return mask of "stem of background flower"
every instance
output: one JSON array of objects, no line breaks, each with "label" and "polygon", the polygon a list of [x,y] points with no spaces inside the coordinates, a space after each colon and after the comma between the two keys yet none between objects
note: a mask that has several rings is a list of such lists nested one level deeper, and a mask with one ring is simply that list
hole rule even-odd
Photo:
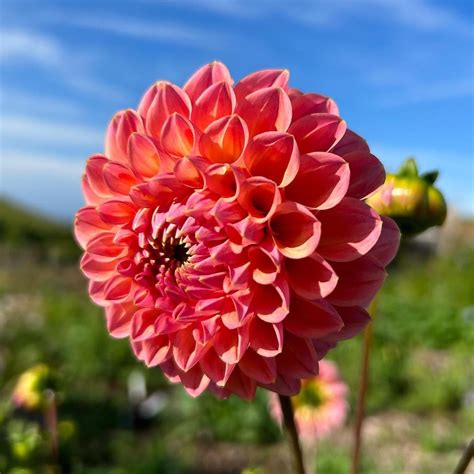
[{"label": "stem of background flower", "polygon": [[369,308],[369,313],[373,319],[366,328],[364,332],[364,336],[362,356],[362,364],[360,377],[354,427],[352,459],[351,474],[358,474],[359,470],[360,457],[362,438],[362,430],[365,412],[365,402],[369,379],[369,367],[370,353],[373,336],[373,326],[377,308],[377,299],[374,299]]},{"label": "stem of background flower", "polygon": [[290,442],[290,444],[294,460],[295,474],[305,474],[305,471],[302,452],[296,427],[294,417],[294,413],[291,398],[283,395],[279,395],[279,399],[286,429]]},{"label": "stem of background flower", "polygon": [[453,474],[463,474],[465,473],[470,462],[474,457],[474,439],[471,439],[471,440],[464,451],[460,460],[458,464],[455,469]]},{"label": "stem of background flower", "polygon": [[46,405],[45,404],[44,415],[45,425],[50,437],[50,451],[51,461],[56,464],[58,460],[58,444],[57,421],[57,409],[55,391],[47,389],[45,393]]}]

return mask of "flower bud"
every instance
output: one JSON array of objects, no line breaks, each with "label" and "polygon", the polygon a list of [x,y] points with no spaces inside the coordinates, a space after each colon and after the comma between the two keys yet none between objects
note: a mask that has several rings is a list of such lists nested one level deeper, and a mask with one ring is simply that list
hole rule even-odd
[{"label": "flower bud", "polygon": [[52,382],[52,378],[50,368],[43,364],[39,364],[27,370],[21,374],[16,384],[12,397],[13,403],[19,408],[30,410],[34,410],[43,406],[45,401],[44,392],[45,394],[46,389],[51,388]]},{"label": "flower bud", "polygon": [[404,235],[411,236],[418,234],[433,226],[439,226],[443,224],[447,213],[447,206],[443,195],[434,185],[439,173],[434,171],[419,175],[416,163],[413,158],[408,158],[396,174],[387,174],[384,185],[374,194],[367,199],[367,203],[380,214],[390,217],[395,220]]}]

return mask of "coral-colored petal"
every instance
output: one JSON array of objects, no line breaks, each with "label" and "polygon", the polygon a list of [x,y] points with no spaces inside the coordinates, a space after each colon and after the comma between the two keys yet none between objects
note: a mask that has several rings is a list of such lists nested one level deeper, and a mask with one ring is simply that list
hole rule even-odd
[{"label": "coral-colored petal", "polygon": [[275,182],[263,177],[255,176],[248,179],[242,182],[238,200],[242,207],[247,210],[252,220],[258,223],[262,223],[267,221],[281,202],[281,196],[279,191]]},{"label": "coral-colored petal", "polygon": [[321,95],[313,93],[306,94],[289,94],[291,99],[293,115],[293,121],[295,121],[303,116],[315,113],[326,113],[334,115],[339,115],[339,111],[336,103],[331,98]]},{"label": "coral-colored petal", "polygon": [[178,367],[185,372],[189,370],[198,363],[208,348],[201,345],[195,340],[192,329],[184,329],[173,334],[171,338],[173,349],[173,357]]},{"label": "coral-colored petal", "polygon": [[283,187],[287,186],[295,177],[299,168],[299,155],[298,148],[294,139],[291,135],[280,132],[266,132],[258,135],[252,139],[247,147],[243,157],[245,165],[251,175],[258,176],[263,176],[275,182],[278,186]]},{"label": "coral-colored petal", "polygon": [[230,85],[232,85],[233,81],[227,68],[222,62],[215,61],[213,63],[207,64],[194,73],[184,86],[183,88],[193,102],[196,102],[200,95],[213,84],[221,81],[225,81]]},{"label": "coral-colored petal", "polygon": [[258,90],[246,96],[239,104],[237,108],[237,113],[246,121],[249,131],[249,136],[252,137],[260,133],[267,131],[273,131],[286,132],[291,122],[292,117],[291,104],[287,94],[282,88],[276,87],[270,87]]},{"label": "coral-colored petal", "polygon": [[89,254],[94,256],[95,259],[100,260],[106,261],[116,259],[123,256],[127,253],[127,249],[123,246],[116,245],[114,241],[114,233],[108,232],[104,232],[98,234],[87,243],[86,249]]},{"label": "coral-colored petal", "polygon": [[195,366],[188,371],[180,374],[180,378],[183,385],[185,389],[192,397],[196,397],[200,395],[209,386],[210,380],[202,371],[199,366]]},{"label": "coral-colored petal", "polygon": [[105,308],[105,312],[107,323],[107,328],[111,336],[117,338],[124,338],[129,336],[130,332],[131,323],[133,315],[133,307],[121,304],[113,304]]},{"label": "coral-colored petal", "polygon": [[318,244],[321,232],[321,227],[320,223],[311,212],[301,205],[290,201],[285,201],[276,210],[270,221],[270,227],[273,238],[279,250],[285,257],[298,259],[306,257],[313,253]]},{"label": "coral-colored petal", "polygon": [[116,260],[109,260],[105,261],[87,253],[85,253],[81,259],[80,266],[82,271],[89,279],[97,281],[104,281],[109,279],[114,276],[114,273],[116,265]]},{"label": "coral-colored petal", "polygon": [[177,161],[174,171],[177,180],[184,185],[194,189],[203,189],[205,184],[205,176],[204,171],[208,164],[205,160],[199,157],[185,157]]},{"label": "coral-colored petal", "polygon": [[386,216],[381,216],[382,222],[382,232],[376,244],[370,251],[369,255],[379,260],[385,266],[389,264],[394,258],[397,253],[399,247],[401,235],[398,225],[396,224],[394,220]]},{"label": "coral-colored petal", "polygon": [[339,142],[335,145],[331,151],[332,152],[341,156],[345,156],[345,154],[352,152],[358,151],[363,152],[371,152],[365,140],[350,129],[346,129],[346,131],[344,135]]},{"label": "coral-colored petal", "polygon": [[304,116],[292,123],[291,127],[289,128],[288,133],[293,134],[298,144],[300,153],[305,154],[318,151],[327,152],[342,138],[346,130],[346,124],[341,118],[335,115],[321,113],[317,113]]},{"label": "coral-colored petal", "polygon": [[271,285],[262,285],[256,284],[252,291],[252,295],[251,308],[259,318],[268,323],[279,323],[285,318],[289,310],[289,291],[287,282],[281,278],[280,280]]},{"label": "coral-colored petal", "polygon": [[318,152],[300,156],[300,165],[298,173],[295,178],[286,189],[285,194],[288,199],[302,204],[312,209],[322,210],[331,208],[338,204],[346,194],[351,176],[347,162],[338,156],[331,153]]},{"label": "coral-colored petal", "polygon": [[146,128],[148,133],[155,138],[160,138],[162,127],[168,117],[176,112],[186,118],[190,118],[191,108],[191,103],[189,98],[185,92],[177,86],[165,81],[158,81],[152,88],[153,99],[146,113]]},{"label": "coral-colored petal", "polygon": [[252,277],[254,281],[262,285],[272,284],[276,279],[280,271],[281,266],[280,264],[279,253],[274,244],[269,249],[262,245],[251,247],[248,251],[248,256],[251,263],[252,273]]},{"label": "coral-colored petal", "polygon": [[328,297],[328,301],[335,305],[344,306],[358,306],[367,307],[384,282],[386,275],[384,267],[377,259],[366,254],[355,261],[341,263],[333,261],[332,266],[339,278],[338,284],[335,289]]},{"label": "coral-colored petal", "polygon": [[347,194],[348,196],[360,199],[366,198],[384,184],[385,178],[385,171],[381,162],[373,155],[367,152],[359,151],[344,154],[344,159],[348,162],[350,169],[350,184]]},{"label": "coral-colored petal", "polygon": [[192,118],[193,122],[199,130],[204,131],[209,124],[223,117],[233,114],[236,104],[235,93],[227,81],[222,81],[214,84],[204,91],[195,102],[192,113]]},{"label": "coral-colored petal", "polygon": [[241,156],[248,140],[248,129],[246,124],[240,116],[236,115],[232,115],[218,119],[209,125],[201,136],[199,144],[199,149],[201,154],[214,163],[233,163]]},{"label": "coral-colored petal", "polygon": [[338,312],[328,303],[323,299],[312,301],[292,296],[290,307],[290,313],[284,321],[284,329],[298,336],[303,337],[320,338],[334,333],[340,331],[344,324]]},{"label": "coral-colored petal", "polygon": [[337,206],[327,211],[322,211],[318,213],[318,218],[321,222],[323,231],[321,237],[318,247],[318,252],[323,257],[332,261],[344,262],[356,259],[361,256],[366,254],[376,243],[380,236],[382,229],[382,221],[377,213],[366,204],[354,198],[345,198]]},{"label": "coral-colored petal", "polygon": [[91,189],[96,195],[107,198],[112,196],[112,191],[109,186],[104,177],[104,167],[109,161],[105,156],[99,155],[94,155],[87,160],[86,167],[86,176]]},{"label": "coral-colored petal", "polygon": [[100,205],[97,210],[101,218],[104,222],[116,225],[125,224],[131,221],[134,216],[136,211],[136,207],[132,203],[128,203],[123,201],[115,200],[110,200]]},{"label": "coral-colored petal", "polygon": [[250,347],[258,354],[264,357],[274,357],[282,351],[283,343],[283,327],[282,323],[273,324],[264,322],[261,318],[255,317],[250,324],[249,332],[250,336]]},{"label": "coral-colored petal", "polygon": [[252,349],[248,349],[239,363],[239,367],[245,375],[253,379],[258,383],[263,384],[269,384],[274,382],[277,374],[275,357],[263,357],[259,355]]},{"label": "coral-colored petal", "polygon": [[124,164],[111,161],[106,163],[103,169],[103,177],[109,188],[114,194],[128,195],[131,188],[132,187],[137,184],[137,179],[129,168]]},{"label": "coral-colored petal", "polygon": [[206,180],[207,188],[214,192],[225,199],[233,200],[235,198],[240,194],[240,187],[241,173],[235,168],[228,164],[215,164],[208,167],[206,171]]},{"label": "coral-colored petal", "polygon": [[238,101],[240,101],[250,94],[261,89],[271,87],[280,87],[286,91],[288,86],[289,76],[289,70],[268,69],[255,72],[245,77],[235,85],[235,93]]},{"label": "coral-colored petal", "polygon": [[314,253],[308,257],[301,259],[285,259],[285,266],[289,283],[292,290],[301,297],[309,299],[315,299],[324,298],[332,292],[337,284],[338,278],[334,271],[328,263],[316,253]]},{"label": "coral-colored petal", "polygon": [[246,327],[235,329],[228,329],[224,326],[222,326],[216,336],[214,342],[214,348],[217,354],[222,361],[229,364],[234,364],[238,363],[247,349],[249,344],[249,337],[248,330]]},{"label": "coral-colored petal", "polygon": [[252,379],[244,374],[237,366],[232,373],[226,385],[226,387],[241,398],[245,400],[250,401],[254,399],[256,391],[256,382]]},{"label": "coral-colored petal", "polygon": [[161,132],[161,144],[164,150],[171,155],[179,157],[183,157],[189,155],[193,149],[195,137],[193,126],[189,120],[177,113],[172,113],[166,120],[163,125]]},{"label": "coral-colored petal", "polygon": [[111,224],[104,222],[97,211],[94,207],[84,207],[77,212],[74,223],[74,231],[76,239],[81,247],[85,249],[89,241],[100,233],[113,228]]},{"label": "coral-colored petal", "polygon": [[210,349],[202,358],[200,362],[200,366],[203,372],[215,383],[219,386],[224,386],[227,382],[231,374],[235,367],[235,364],[227,364],[221,360],[213,349]]},{"label": "coral-colored petal", "polygon": [[129,297],[132,286],[132,280],[129,278],[121,276],[115,276],[105,285],[104,290],[105,297],[108,301],[112,303],[116,302],[117,303],[125,301]]}]

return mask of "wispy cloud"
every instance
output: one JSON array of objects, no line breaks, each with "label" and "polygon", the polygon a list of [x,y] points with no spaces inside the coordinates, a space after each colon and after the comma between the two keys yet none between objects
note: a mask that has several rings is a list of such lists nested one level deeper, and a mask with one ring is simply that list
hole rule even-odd
[{"label": "wispy cloud", "polygon": [[75,123],[66,123],[63,121],[52,121],[30,116],[10,115],[1,115],[1,138],[3,143],[13,143],[34,145],[35,144],[49,144],[52,148],[64,146],[63,147],[83,146],[93,149],[99,147],[102,143],[104,134],[91,127]]}]

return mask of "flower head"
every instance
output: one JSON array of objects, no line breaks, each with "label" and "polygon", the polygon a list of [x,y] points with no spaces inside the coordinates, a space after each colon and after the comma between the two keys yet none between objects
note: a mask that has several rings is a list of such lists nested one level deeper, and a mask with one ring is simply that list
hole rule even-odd
[{"label": "flower head", "polygon": [[346,127],[333,100],[315,93],[306,94],[288,87],[288,70],[267,70],[253,73],[235,84],[224,64],[217,62],[201,67],[182,88],[165,81],[156,82],[145,94],[136,110],[125,110],[115,115],[106,134],[105,154],[89,158],[82,183],[87,205],[76,214],[75,227],[76,238],[85,251],[80,267],[90,281],[89,288],[91,299],[104,307],[109,331],[115,337],[129,337],[136,356],[148,366],[159,366],[172,382],[181,382],[194,397],[207,389],[222,397],[234,393],[245,399],[253,399],[257,385],[289,396],[299,391],[301,380],[317,374],[319,359],[339,340],[354,336],[370,319],[365,309],[384,281],[386,264],[394,257],[398,244],[398,230],[392,221],[381,217],[361,200],[383,185],[385,171],[364,140]]},{"label": "flower head", "polygon": [[[312,444],[315,440],[325,437],[332,431],[344,425],[348,410],[347,395],[348,389],[346,384],[341,379],[336,365],[332,361],[321,360],[319,364],[319,374],[302,382],[301,390],[298,395],[291,397],[294,409],[296,426],[303,443]],[[270,394],[270,414],[281,424],[282,422],[282,414],[278,398],[275,394]]]},{"label": "flower head", "polygon": [[447,213],[447,206],[442,194],[434,185],[439,173],[436,170],[419,175],[418,168],[414,159],[409,157],[403,164],[397,174],[387,174],[385,184],[366,201],[381,215],[389,216],[395,220],[404,235],[411,236],[420,233],[433,226],[439,226],[444,223]]},{"label": "flower head", "polygon": [[39,364],[27,370],[20,375],[13,392],[12,399],[13,403],[19,408],[23,408],[29,410],[34,410],[41,407],[45,402],[45,390],[52,387],[53,384],[52,375],[50,368],[44,364]]}]

